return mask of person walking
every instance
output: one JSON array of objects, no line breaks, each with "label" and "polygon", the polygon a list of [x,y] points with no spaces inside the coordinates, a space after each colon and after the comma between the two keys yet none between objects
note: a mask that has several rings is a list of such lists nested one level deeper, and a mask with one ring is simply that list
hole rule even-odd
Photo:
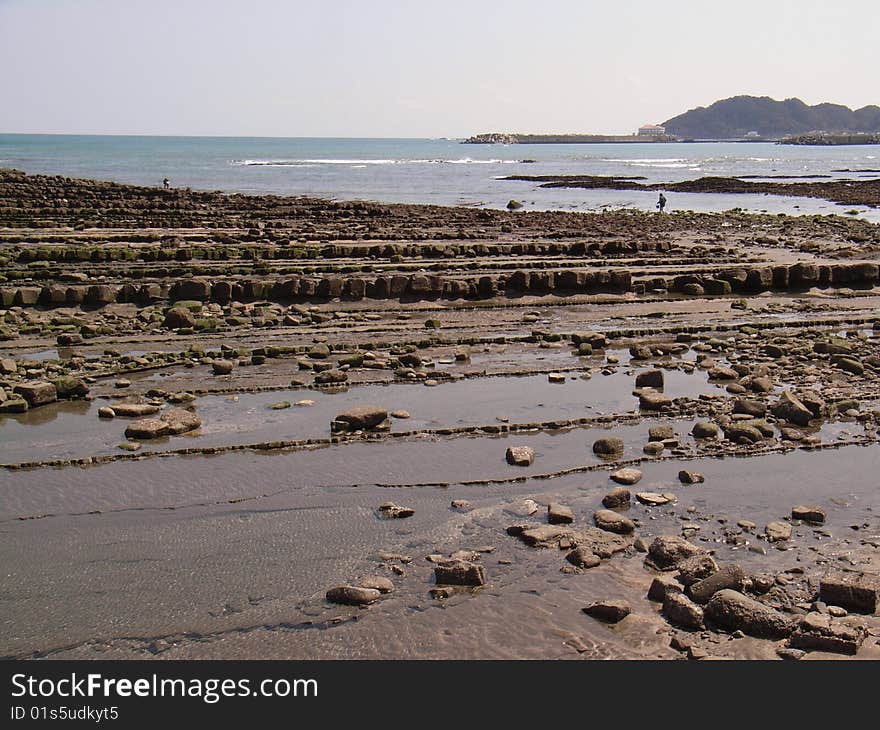
[{"label": "person walking", "polygon": [[661,192],[656,206],[659,210],[659,212],[663,213],[667,202],[667,200],[663,193]]}]

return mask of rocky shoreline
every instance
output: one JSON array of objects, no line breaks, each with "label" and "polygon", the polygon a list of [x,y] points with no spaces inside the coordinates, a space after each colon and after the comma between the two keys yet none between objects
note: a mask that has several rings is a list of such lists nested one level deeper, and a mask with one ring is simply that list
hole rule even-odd
[{"label": "rocky shoreline", "polygon": [[337,657],[781,658],[880,657],[880,499],[875,488],[880,422],[880,226],[839,216],[790,217],[742,214],[532,213],[173,191],[2,171],[0,175],[0,461],[4,528],[9,630],[0,645],[2,657],[108,658]]},{"label": "rocky shoreline", "polygon": [[820,182],[793,182],[757,181],[741,178],[709,177],[670,183],[642,183],[631,177],[583,176],[538,176],[516,175],[503,178],[509,180],[537,182],[544,188],[571,188],[627,190],[653,190],[688,193],[745,194],[766,194],[825,199],[843,205],[862,205],[874,208],[880,207],[880,179],[855,179],[824,180]]}]

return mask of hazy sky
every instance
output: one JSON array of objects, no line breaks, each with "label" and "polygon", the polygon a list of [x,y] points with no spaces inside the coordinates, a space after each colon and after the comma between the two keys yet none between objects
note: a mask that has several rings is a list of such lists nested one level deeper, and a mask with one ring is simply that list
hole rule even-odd
[{"label": "hazy sky", "polygon": [[558,132],[631,132],[644,122],[659,122],[688,109],[741,93],[785,98],[795,96],[807,102],[833,101],[855,107],[880,103],[880,0],[734,0],[728,3],[705,0],[530,0],[478,1],[330,0],[310,2],[293,0],[0,0],[0,132],[116,133],[299,136],[464,136],[483,131]]}]

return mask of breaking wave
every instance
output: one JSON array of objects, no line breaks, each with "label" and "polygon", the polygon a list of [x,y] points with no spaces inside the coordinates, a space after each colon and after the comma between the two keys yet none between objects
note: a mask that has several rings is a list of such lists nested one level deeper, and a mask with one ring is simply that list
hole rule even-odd
[{"label": "breaking wave", "polygon": [[316,167],[326,165],[337,165],[363,167],[368,165],[447,164],[516,164],[522,162],[518,160],[491,159],[485,160],[467,158],[455,159],[336,159],[324,158],[322,159],[254,159],[234,160],[230,163],[236,166],[257,167]]}]

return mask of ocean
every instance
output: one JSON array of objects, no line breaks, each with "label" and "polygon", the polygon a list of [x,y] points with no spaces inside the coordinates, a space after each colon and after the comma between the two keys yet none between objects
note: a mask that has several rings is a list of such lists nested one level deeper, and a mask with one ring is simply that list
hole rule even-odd
[{"label": "ocean", "polygon": [[[593,175],[644,176],[649,183],[672,182],[706,176],[791,176],[828,175],[841,178],[877,178],[880,165],[880,149],[869,146],[806,147],[755,143],[700,143],[557,145],[465,145],[454,139],[259,138],[37,135],[0,134],[0,165],[29,172],[110,180],[131,184],[160,185],[166,176],[175,187],[232,192],[319,196],[333,199],[476,206],[503,208],[511,198],[523,202],[525,209],[591,211],[622,208],[653,210],[657,196],[654,191],[638,191],[542,189],[534,182],[501,180],[506,175]],[[720,211],[736,207],[755,212],[802,214],[859,212],[859,217],[880,222],[880,211],[819,200],[779,196],[688,193],[667,193],[669,210]]]}]

